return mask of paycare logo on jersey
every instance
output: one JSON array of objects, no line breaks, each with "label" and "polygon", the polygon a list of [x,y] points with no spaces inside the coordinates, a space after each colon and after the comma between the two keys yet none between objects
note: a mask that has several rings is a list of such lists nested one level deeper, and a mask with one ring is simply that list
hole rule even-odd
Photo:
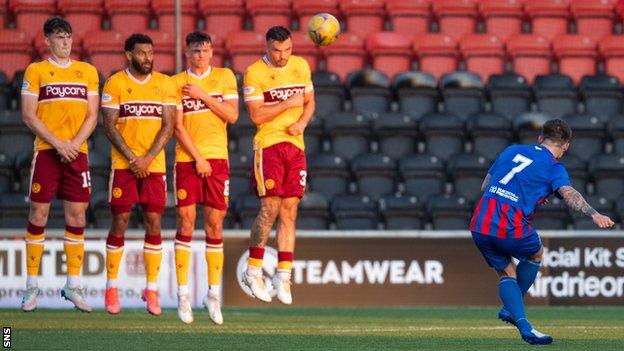
[{"label": "paycare logo on jersey", "polygon": [[[194,99],[188,96],[184,96],[182,99],[183,111],[184,114],[200,112],[209,111],[211,110],[209,108],[202,100]],[[219,102],[223,101],[222,95],[218,94],[210,94],[210,96],[214,98]]]},{"label": "paycare logo on jersey", "polygon": [[87,88],[85,85],[77,84],[57,83],[53,83],[55,84],[50,84],[40,87],[39,94],[39,101],[58,99],[82,99],[87,100]]},{"label": "paycare logo on jersey", "polygon": [[[266,246],[263,262],[263,268],[262,270],[264,282],[268,292],[272,297],[276,295],[277,292],[272,283],[273,276],[277,273],[278,259],[277,249],[276,251],[273,247]],[[247,264],[249,256],[249,251],[245,250],[237,263],[236,274],[239,285],[245,294],[251,297],[254,297],[250,289],[243,282],[243,277],[247,269]]]},{"label": "paycare logo on jersey", "polygon": [[305,86],[301,85],[292,85],[294,86],[277,87],[264,92],[264,103],[272,103],[283,101],[296,94],[304,94],[305,90]]},{"label": "paycare logo on jersey", "polygon": [[163,108],[161,104],[144,102],[129,102],[121,105],[119,117],[123,118],[126,117],[162,117],[163,112]]}]

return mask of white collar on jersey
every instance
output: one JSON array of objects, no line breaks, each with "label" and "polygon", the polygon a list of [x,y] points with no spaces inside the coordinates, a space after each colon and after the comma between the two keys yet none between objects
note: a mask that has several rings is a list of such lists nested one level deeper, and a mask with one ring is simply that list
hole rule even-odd
[{"label": "white collar on jersey", "polygon": [[270,67],[271,68],[281,71],[285,69],[288,64],[289,62],[290,64],[290,57],[285,67],[278,67],[272,64],[270,60],[267,55],[264,55],[262,58],[266,65]]},{"label": "white collar on jersey", "polygon": [[191,68],[188,68],[187,70],[187,74],[192,77],[199,80],[203,79],[209,76],[211,72],[212,68],[210,65],[207,70],[203,73],[200,75],[196,75],[196,74],[192,72]]},{"label": "white collar on jersey", "polygon": [[64,68],[63,69],[70,67],[73,62],[70,57],[67,62],[63,65],[59,63],[50,56],[48,59],[49,62],[54,65],[60,68]]},{"label": "white collar on jersey", "polygon": [[132,74],[128,67],[127,69],[126,67],[125,71],[129,78],[138,84],[141,85],[145,84],[149,82],[152,76],[151,72],[143,81],[139,80],[134,76]]}]

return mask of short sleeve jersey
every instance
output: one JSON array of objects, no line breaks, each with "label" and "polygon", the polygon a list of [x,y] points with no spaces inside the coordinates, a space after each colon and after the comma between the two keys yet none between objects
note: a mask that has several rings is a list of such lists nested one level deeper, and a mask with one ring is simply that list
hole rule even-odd
[{"label": "short sleeve jersey", "polygon": [[[313,90],[309,65],[304,58],[292,55],[285,67],[274,67],[266,56],[256,62],[247,68],[244,79],[244,98],[246,102],[258,100],[267,105],[275,104],[287,99],[295,93],[305,93]],[[282,142],[289,142],[301,149],[305,149],[303,135],[294,136],[287,133],[287,128],[296,122],[302,116],[303,106],[289,108],[272,120],[258,126],[254,141],[255,149],[264,148]]]},{"label": "short sleeve jersey", "polygon": [[[25,71],[22,87],[21,95],[38,97],[37,116],[51,133],[62,140],[72,140],[77,134],[87,116],[88,102],[88,96],[98,96],[98,87],[99,83],[97,71],[92,65],[79,61],[71,61],[66,65],[62,66],[50,59],[30,64]],[[53,149],[52,145],[36,136],[34,143],[35,150]],[[80,147],[81,152],[88,153],[87,143],[85,141]]]}]

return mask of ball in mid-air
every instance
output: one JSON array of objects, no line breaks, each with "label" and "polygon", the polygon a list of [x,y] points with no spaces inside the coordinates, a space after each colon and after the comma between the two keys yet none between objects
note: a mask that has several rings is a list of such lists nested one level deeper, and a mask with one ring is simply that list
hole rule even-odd
[{"label": "ball in mid-air", "polygon": [[316,44],[322,46],[327,46],[333,43],[337,39],[340,32],[340,25],[338,20],[333,15],[326,13],[318,13],[311,18],[308,24],[308,37]]}]

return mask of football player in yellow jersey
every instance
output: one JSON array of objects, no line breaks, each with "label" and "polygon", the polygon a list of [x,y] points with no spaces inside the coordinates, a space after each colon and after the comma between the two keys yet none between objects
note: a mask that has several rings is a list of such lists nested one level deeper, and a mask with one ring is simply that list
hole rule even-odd
[{"label": "football player in yellow jersey", "polygon": [[209,66],[212,55],[212,43],[210,35],[200,32],[191,32],[186,37],[186,55],[190,65],[189,69],[173,77],[176,84],[183,107],[176,115],[175,132],[178,143],[176,147],[175,188],[178,220],[175,242],[175,257],[178,288],[178,316],[185,324],[193,321],[188,284],[188,274],[191,255],[191,242],[196,216],[196,204],[203,204],[206,239],[205,256],[208,268],[208,277],[209,291],[203,302],[208,309],[210,318],[217,324],[223,324],[221,309],[221,284],[223,260],[222,224],[227,212],[229,189],[229,174],[226,125],[235,123],[238,118],[238,97],[236,79],[231,69]]},{"label": "football player in yellow jersey", "polygon": [[91,308],[86,301],[79,280],[84,250],[85,213],[90,199],[90,178],[86,142],[97,124],[98,102],[98,77],[96,69],[87,63],[70,60],[72,46],[72,29],[70,23],[59,17],[52,17],[45,22],[43,29],[50,56],[47,60],[30,64],[25,72],[22,89],[22,112],[24,123],[36,134],[35,149],[31,170],[30,199],[31,199],[26,238],[27,262],[27,283],[22,302],[22,309],[27,312],[36,309],[38,296],[37,278],[44,245],[44,229],[48,219],[50,204],[54,195],[63,201],[66,223],[64,239],[64,248],[67,259],[67,283],[61,291],[62,296],[73,303],[80,310],[90,312]]},{"label": "football player in yellow jersey", "polygon": [[148,312],[154,315],[161,315],[161,310],[159,302],[157,281],[162,255],[161,220],[166,200],[166,166],[163,148],[173,133],[175,113],[178,104],[175,86],[171,78],[161,73],[152,71],[154,50],[151,38],[142,34],[133,34],[126,39],[124,46],[128,67],[110,77],[105,84],[102,96],[103,117],[105,133],[113,145],[112,152],[112,169],[109,183],[110,189],[109,201],[113,218],[107,241],[107,281],[105,301],[106,310],[112,314],[117,314],[120,310],[117,282],[117,277],[123,252],[124,236],[128,223],[132,206],[137,203],[141,204],[144,215],[145,238],[144,245],[144,256],[147,285],[141,298],[146,301]]},{"label": "football player in yellow jersey", "polygon": [[315,106],[313,89],[309,65],[304,58],[292,54],[292,42],[290,33],[285,27],[277,26],[269,29],[266,34],[266,55],[246,69],[244,81],[244,96],[251,120],[257,127],[257,132],[254,138],[254,175],[252,183],[257,194],[261,199],[261,209],[251,228],[251,237],[247,270],[243,277],[243,281],[257,298],[270,303],[271,298],[264,283],[262,270],[264,250],[271,229],[278,216],[279,222],[277,233],[278,259],[278,269],[273,279],[273,284],[277,291],[277,297],[283,304],[292,304],[292,299],[290,290],[292,265],[295,242],[295,228],[298,204],[305,191],[307,173],[304,149],[303,133],[314,112]]}]

